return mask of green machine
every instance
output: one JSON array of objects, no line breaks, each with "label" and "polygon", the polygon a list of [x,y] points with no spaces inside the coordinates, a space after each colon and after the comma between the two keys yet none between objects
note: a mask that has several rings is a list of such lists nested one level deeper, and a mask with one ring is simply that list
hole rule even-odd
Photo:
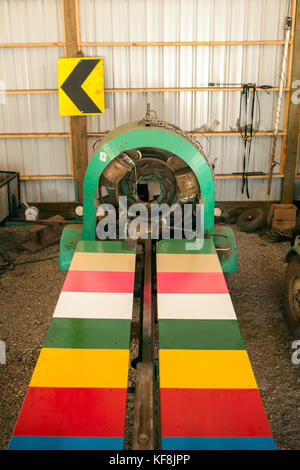
[{"label": "green machine", "polygon": [[59,266],[63,271],[69,268],[78,240],[97,240],[96,227],[97,223],[104,215],[103,209],[109,205],[118,208],[121,195],[127,197],[129,207],[135,203],[143,203],[148,209],[152,204],[167,205],[179,204],[183,207],[186,203],[192,204],[194,215],[196,205],[201,203],[204,215],[203,230],[205,238],[213,237],[215,245],[218,251],[223,272],[236,272],[237,253],[234,233],[230,227],[223,225],[215,225],[215,187],[213,170],[200,143],[177,127],[147,114],[141,121],[130,122],[115,129],[106,135],[97,146],[85,174],[83,190],[83,223],[65,227],[61,237]]}]

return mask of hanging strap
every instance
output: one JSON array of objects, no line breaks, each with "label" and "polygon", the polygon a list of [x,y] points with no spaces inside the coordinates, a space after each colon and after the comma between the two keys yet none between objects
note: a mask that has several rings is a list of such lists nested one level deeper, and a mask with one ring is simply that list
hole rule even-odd
[{"label": "hanging strap", "polygon": [[[250,199],[250,196],[248,182],[247,171],[249,164],[251,153],[251,147],[254,129],[253,125],[254,117],[255,106],[256,86],[247,84],[243,86],[243,90],[241,94],[240,105],[240,114],[239,118],[240,122],[240,130],[244,143],[243,167],[241,193],[242,191],[242,195],[246,189],[247,198]],[[252,91],[251,118],[250,123],[250,127],[248,130],[248,102],[251,90]],[[245,122],[244,129],[242,132],[241,125],[242,104],[244,98],[244,106]]]}]

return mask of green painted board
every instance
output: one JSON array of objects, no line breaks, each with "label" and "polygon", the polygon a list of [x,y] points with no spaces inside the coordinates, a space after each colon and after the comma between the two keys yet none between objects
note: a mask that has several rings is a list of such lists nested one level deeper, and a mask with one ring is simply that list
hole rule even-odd
[{"label": "green painted board", "polygon": [[86,241],[82,240],[77,243],[76,252],[99,253],[124,253],[126,254],[131,253],[135,254],[136,249],[124,249],[124,241],[111,241],[107,240],[103,241]]},{"label": "green painted board", "polygon": [[129,349],[131,320],[115,319],[93,319],[71,318],[53,318],[50,325],[44,344],[44,348],[69,348],[92,349]]},{"label": "green painted board", "polygon": [[160,349],[195,349],[218,350],[243,350],[245,347],[240,331],[237,320],[191,320],[161,319],[159,322],[159,345]]},{"label": "green painted board", "polygon": [[[195,240],[179,239],[170,239],[162,240],[157,243],[156,248],[157,253],[166,254],[215,254],[216,252],[213,240],[211,238],[209,239],[200,240],[194,239]],[[203,246],[200,250],[198,247],[199,243],[203,243]],[[191,244],[194,245],[195,250],[191,248]]]}]

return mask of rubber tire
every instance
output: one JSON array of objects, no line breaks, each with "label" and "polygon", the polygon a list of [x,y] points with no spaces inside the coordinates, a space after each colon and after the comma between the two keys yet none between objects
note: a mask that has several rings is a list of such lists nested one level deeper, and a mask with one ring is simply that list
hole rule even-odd
[{"label": "rubber tire", "polygon": [[[251,233],[256,231],[262,227],[264,225],[265,221],[265,215],[263,210],[258,208],[254,208],[256,209],[250,209],[244,212],[238,217],[237,224],[239,230],[244,232]],[[252,216],[252,220],[248,220],[248,216]]]},{"label": "rubber tire", "polygon": [[284,316],[288,327],[292,335],[296,339],[300,339],[300,321],[295,320],[292,314],[292,308],[290,304],[290,283],[292,278],[296,275],[300,280],[300,261],[299,256],[295,255],[290,258],[286,271],[284,287],[284,298],[285,314]]},{"label": "rubber tire", "polygon": [[300,225],[296,225],[295,229],[294,230],[292,235],[291,246],[294,246],[295,242],[295,239],[298,234],[300,237]]}]

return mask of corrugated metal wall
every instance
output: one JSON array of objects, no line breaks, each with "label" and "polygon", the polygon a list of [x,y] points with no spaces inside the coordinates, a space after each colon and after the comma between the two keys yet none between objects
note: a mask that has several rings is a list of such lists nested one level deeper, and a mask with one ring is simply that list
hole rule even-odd
[{"label": "corrugated metal wall", "polygon": [[[60,0],[0,0],[0,43],[24,43],[28,42],[39,43],[63,42],[61,6]],[[21,175],[50,175],[71,174],[70,161],[69,143],[67,138],[10,138],[0,140],[0,168],[20,171]],[[57,59],[64,56],[63,47],[54,47],[44,48],[16,48],[0,49],[0,80],[5,81],[5,89],[57,89]],[[60,116],[58,112],[58,98],[55,94],[13,95],[6,95],[4,104],[0,104],[0,133],[61,132],[68,132],[68,119]],[[72,181],[66,180],[23,181],[21,187],[23,199],[29,201],[67,201],[74,200],[74,185]]]},{"label": "corrugated metal wall", "polygon": [[[173,41],[283,40],[283,30],[289,0],[79,0],[81,42]],[[85,56],[100,56],[104,58],[105,88],[178,87],[192,87],[207,86],[208,82],[231,83],[255,82],[259,85],[279,86],[282,51],[282,45],[257,45],[253,46],[215,46],[83,47]],[[239,92],[209,92],[127,93],[107,93],[105,97],[106,110],[104,116],[88,118],[88,132],[107,131],[125,122],[143,117],[148,101],[160,118],[174,123],[186,130],[191,130],[216,119],[221,123],[217,130],[226,131],[235,126],[239,111]],[[60,0],[0,0],[0,42],[58,42],[63,40]],[[23,174],[70,174],[69,144],[67,138],[27,139],[0,139],[0,166],[4,169],[17,169]],[[7,89],[22,88],[57,88],[57,59],[63,56],[63,48],[10,49],[0,50],[0,80],[5,80]],[[64,132],[68,130],[67,119],[58,115],[57,94],[39,95],[7,95],[5,105],[0,105],[0,132]],[[243,144],[240,137],[210,137],[210,159],[218,158],[215,173],[229,173],[242,171]],[[24,199],[34,201],[66,201],[75,197],[71,180],[52,181],[28,181],[22,185]],[[272,137],[258,137],[254,138],[249,171],[267,171],[271,151]],[[242,200],[247,197],[240,192],[241,180],[216,180],[217,200]],[[276,92],[267,93],[261,92],[260,96],[261,118],[267,131],[272,129],[277,96]],[[267,180],[250,180],[251,199],[266,200]],[[273,179],[271,199],[280,199],[280,179]],[[88,140],[89,156],[93,153],[92,145],[96,139],[91,136]],[[275,160],[280,160],[280,138]],[[199,138],[208,151],[209,146],[205,138]]]}]

